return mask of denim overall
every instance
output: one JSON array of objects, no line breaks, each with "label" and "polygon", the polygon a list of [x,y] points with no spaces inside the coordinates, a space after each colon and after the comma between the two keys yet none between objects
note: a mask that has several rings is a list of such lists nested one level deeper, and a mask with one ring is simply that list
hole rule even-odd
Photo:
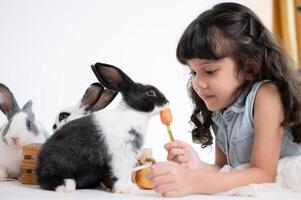
[{"label": "denim overall", "polygon": [[[247,97],[242,93],[239,97],[234,104],[233,104],[222,113],[221,111],[217,111],[212,113],[212,118],[213,122],[212,129],[215,135],[216,143],[226,156],[227,158],[227,164],[234,168],[242,164],[246,163],[250,163],[252,148],[254,139],[253,114],[253,109],[255,97],[258,90],[262,84],[269,81],[264,81],[255,83],[250,91],[247,95]],[[281,149],[280,158],[287,156],[294,156],[301,155],[301,145],[293,142],[293,137],[290,128],[284,128],[284,132],[282,144]],[[242,102],[245,100],[245,103]]]}]

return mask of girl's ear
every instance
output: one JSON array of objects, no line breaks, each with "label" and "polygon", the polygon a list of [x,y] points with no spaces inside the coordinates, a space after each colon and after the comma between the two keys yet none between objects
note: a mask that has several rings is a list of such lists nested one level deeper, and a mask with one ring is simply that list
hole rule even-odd
[{"label": "girl's ear", "polygon": [[246,67],[245,76],[246,80],[253,80],[259,71],[260,67],[259,63],[253,59],[249,59],[246,63],[247,66]]}]

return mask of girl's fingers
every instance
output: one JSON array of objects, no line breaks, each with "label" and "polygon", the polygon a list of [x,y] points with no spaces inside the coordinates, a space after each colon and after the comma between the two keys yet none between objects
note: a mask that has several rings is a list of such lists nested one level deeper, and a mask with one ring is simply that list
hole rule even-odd
[{"label": "girl's fingers", "polygon": [[157,187],[159,187],[163,185],[171,183],[173,181],[168,174],[166,174],[164,175],[156,176],[149,178],[149,180],[151,184],[152,185],[156,188]]},{"label": "girl's fingers", "polygon": [[170,150],[171,147],[172,149],[173,143],[174,142],[168,142],[170,143],[166,143],[164,146],[165,150],[168,151]]},{"label": "girl's fingers", "polygon": [[188,162],[188,156],[189,156],[186,149],[180,148],[181,149],[177,148],[175,148],[171,149],[168,153],[167,160],[173,161],[181,164],[183,162]]},{"label": "girl's fingers", "polygon": [[177,197],[184,196],[178,192],[180,191],[174,190],[170,190],[172,191],[167,191],[167,192],[160,194],[164,197]]},{"label": "girl's fingers", "polygon": [[175,161],[176,155],[172,154],[168,154],[167,156],[167,160],[170,161]]},{"label": "girl's fingers", "polygon": [[176,157],[185,155],[185,151],[182,149],[176,148],[172,148],[168,153],[167,160],[174,161]]},{"label": "girl's fingers", "polygon": [[180,147],[180,148],[184,146],[182,143],[184,142],[176,140],[172,142],[170,142],[164,145],[164,148],[168,151],[172,148],[179,147]]},{"label": "girl's fingers", "polygon": [[149,179],[156,176],[161,176],[166,174],[169,173],[169,167],[165,165],[167,164],[164,162],[159,162],[157,163],[156,163],[150,167],[151,169],[151,173],[148,175],[147,176]]},{"label": "girl's fingers", "polygon": [[181,148],[171,148],[173,149],[169,149],[171,150],[167,153],[179,156],[181,155],[185,155],[185,150]]},{"label": "girl's fingers", "polygon": [[173,191],[174,184],[170,183],[165,183],[167,184],[164,184],[157,186],[154,187],[154,190],[159,193],[163,194],[168,192]]},{"label": "girl's fingers", "polygon": [[187,157],[184,155],[180,155],[175,158],[176,162],[181,163],[186,163],[187,161]]}]

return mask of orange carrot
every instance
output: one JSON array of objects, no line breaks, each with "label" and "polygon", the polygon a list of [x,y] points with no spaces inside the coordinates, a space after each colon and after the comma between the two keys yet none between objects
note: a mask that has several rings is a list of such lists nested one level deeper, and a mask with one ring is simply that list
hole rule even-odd
[{"label": "orange carrot", "polygon": [[164,110],[160,112],[160,118],[162,123],[166,125],[170,125],[172,121],[172,116],[170,108],[168,108],[164,109]]},{"label": "orange carrot", "polygon": [[171,130],[170,125],[172,121],[172,117],[171,110],[168,108],[164,109],[164,110],[160,112],[160,118],[162,123],[166,125],[168,134],[170,141],[174,141],[174,138]]}]

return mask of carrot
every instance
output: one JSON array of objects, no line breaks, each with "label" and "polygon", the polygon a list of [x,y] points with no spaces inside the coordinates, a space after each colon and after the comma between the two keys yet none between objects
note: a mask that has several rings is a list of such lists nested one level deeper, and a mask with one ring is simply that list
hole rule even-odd
[{"label": "carrot", "polygon": [[160,112],[160,118],[162,123],[166,125],[170,125],[172,121],[172,116],[170,108],[168,108],[164,109],[164,110]]},{"label": "carrot", "polygon": [[160,117],[161,121],[165,126],[166,124],[168,134],[170,141],[174,141],[174,138],[172,132],[170,128],[170,125],[172,121],[172,117],[171,110],[168,108],[164,109],[164,110],[160,112]]}]

